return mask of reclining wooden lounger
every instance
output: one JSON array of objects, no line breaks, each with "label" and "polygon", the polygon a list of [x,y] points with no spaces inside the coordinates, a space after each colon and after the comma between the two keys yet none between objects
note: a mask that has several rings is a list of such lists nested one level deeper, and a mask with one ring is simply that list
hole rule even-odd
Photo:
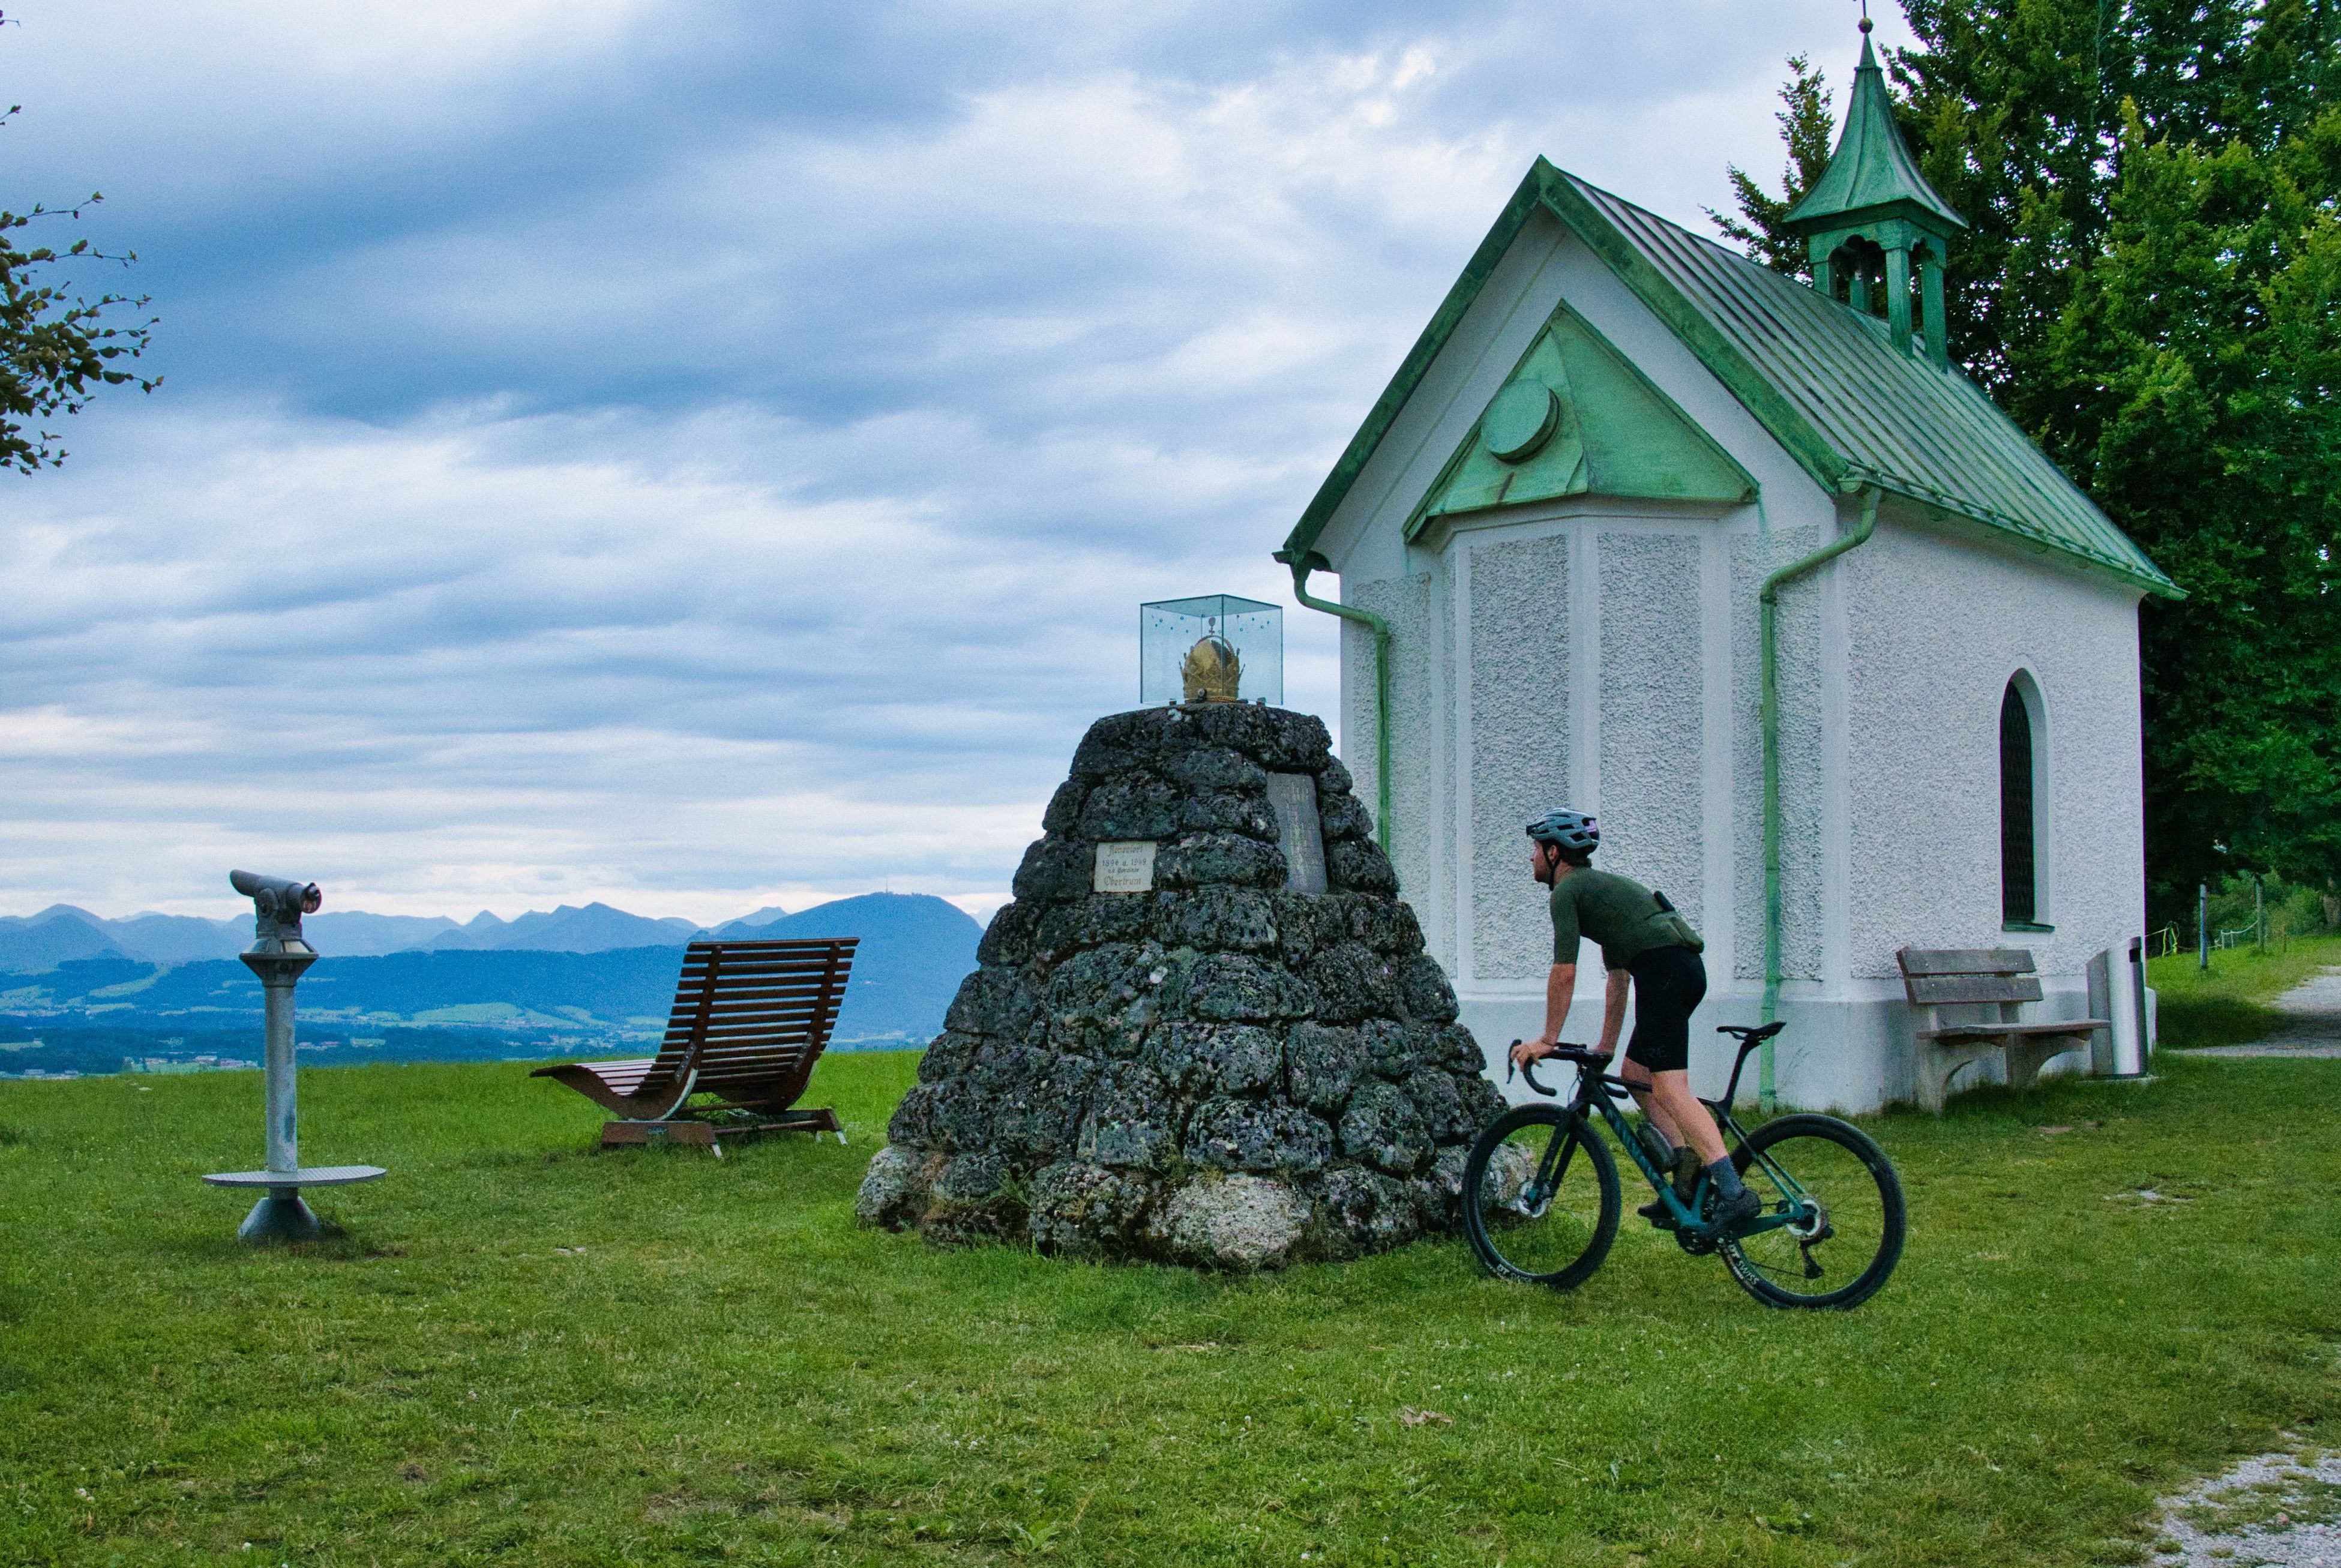
[{"label": "reclining wooden lounger", "polygon": [[[843,996],[857,939],[694,941],[687,945],[666,1037],[655,1057],[551,1065],[532,1073],[563,1083],[619,1115],[603,1128],[603,1147],[662,1140],[710,1147],[721,1154],[720,1138],[782,1131],[831,1132],[846,1140],[832,1109],[793,1110],[825,1045]],[[719,1104],[690,1105],[693,1094],[722,1095]]]}]

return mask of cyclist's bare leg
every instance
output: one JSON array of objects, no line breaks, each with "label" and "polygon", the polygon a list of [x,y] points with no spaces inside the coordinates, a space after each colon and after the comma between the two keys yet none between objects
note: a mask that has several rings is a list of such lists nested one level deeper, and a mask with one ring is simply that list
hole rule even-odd
[{"label": "cyclist's bare leg", "polygon": [[1652,1074],[1653,1083],[1648,1099],[1654,1120],[1662,1114],[1667,1120],[1659,1124],[1679,1146],[1688,1139],[1704,1166],[1728,1157],[1720,1131],[1709,1112],[1690,1090],[1688,1071],[1669,1071]]},{"label": "cyclist's bare leg", "polygon": [[1676,1147],[1683,1146],[1684,1139],[1674,1114],[1653,1095],[1651,1075],[1641,1064],[1628,1058],[1618,1062],[1615,1075],[1628,1087],[1643,1115]]}]

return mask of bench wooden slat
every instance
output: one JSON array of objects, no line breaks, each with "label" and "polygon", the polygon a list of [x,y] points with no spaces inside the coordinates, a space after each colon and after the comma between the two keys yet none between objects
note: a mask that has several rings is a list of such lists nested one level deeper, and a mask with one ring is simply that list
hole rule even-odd
[{"label": "bench wooden slat", "polygon": [[1906,976],[1906,991],[1912,1004],[1940,1005],[1987,1004],[2016,1004],[2042,1001],[2044,994],[2039,981],[2032,975],[1953,974]]},{"label": "bench wooden slat", "polygon": [[2027,950],[2009,948],[1943,950],[1905,949],[1898,954],[1904,975],[2029,974],[2035,972],[2035,956]]},{"label": "bench wooden slat", "polygon": [[2086,1036],[2107,1024],[2106,1020],[2082,1019],[2039,1023],[1956,1024],[1916,1031],[1918,1038],[1944,1041],[2067,1036]]}]

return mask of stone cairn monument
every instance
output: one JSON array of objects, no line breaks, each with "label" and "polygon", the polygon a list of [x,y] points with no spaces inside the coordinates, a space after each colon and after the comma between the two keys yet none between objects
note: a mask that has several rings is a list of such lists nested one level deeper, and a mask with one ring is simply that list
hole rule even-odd
[{"label": "stone cairn monument", "polygon": [[1363,1255],[1457,1226],[1461,1172],[1471,1140],[1505,1105],[1434,960],[1319,719],[1246,703],[1154,707],[1101,719],[1083,740],[980,953],[860,1189],[860,1220],[948,1242],[1025,1236],[1043,1251],[1075,1257],[1157,1259],[1240,1270]]}]

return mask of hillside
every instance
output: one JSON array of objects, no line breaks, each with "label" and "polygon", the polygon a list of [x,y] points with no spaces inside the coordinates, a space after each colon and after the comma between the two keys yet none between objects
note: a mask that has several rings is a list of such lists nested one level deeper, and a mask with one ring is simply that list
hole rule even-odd
[{"label": "hillside", "polygon": [[[680,943],[584,953],[515,949],[410,951],[374,956],[324,956],[305,975],[297,993],[304,1051],[376,1052],[380,1056],[319,1055],[315,1060],[520,1058],[640,1048],[662,1030],[677,977]],[[216,958],[170,965],[144,962],[112,950],[0,979],[0,1073],[114,1070],[125,1056],[189,1061],[198,1056],[254,1057],[262,990],[240,961]],[[935,1033],[961,978],[972,968],[981,926],[953,905],[926,895],[879,894],[844,900],[756,925],[727,924],[722,934],[766,938],[853,936],[862,939],[832,1044],[843,1050],[922,1043]],[[433,1028],[446,1030],[444,1053],[431,1051]],[[75,922],[52,923],[69,934]]]}]

